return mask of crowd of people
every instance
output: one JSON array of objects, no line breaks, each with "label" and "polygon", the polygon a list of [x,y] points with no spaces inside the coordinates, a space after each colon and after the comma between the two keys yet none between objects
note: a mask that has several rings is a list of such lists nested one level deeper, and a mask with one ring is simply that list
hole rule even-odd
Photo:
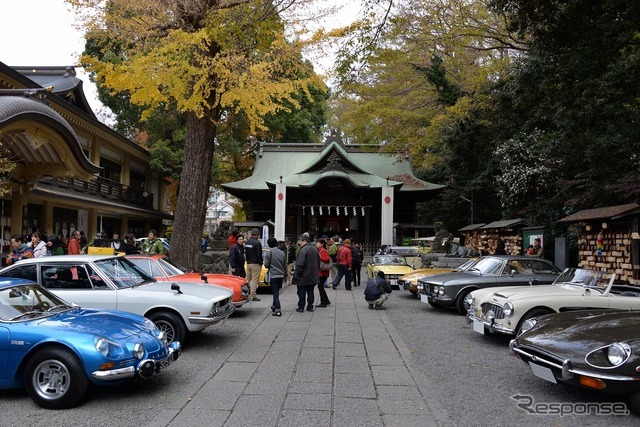
[{"label": "crowd of people", "polygon": [[94,246],[98,240],[102,245],[114,249],[114,253],[121,252],[128,254],[140,253],[157,254],[165,254],[165,249],[155,230],[150,230],[148,237],[141,244],[137,243],[134,233],[127,233],[122,240],[118,233],[114,233],[111,239],[107,239],[102,233],[97,233],[93,240],[87,241],[83,231],[73,230],[68,237],[54,234],[48,236],[40,231],[35,231],[26,238],[18,234],[11,236],[9,252],[3,259],[3,265],[10,265],[18,260],[30,258],[37,258],[45,256],[72,255],[87,253],[88,248]]},{"label": "crowd of people", "polygon": [[[259,230],[255,228],[250,231],[250,236],[246,241],[244,235],[235,230],[229,235],[229,272],[234,275],[246,278],[250,285],[250,300],[261,301],[256,295],[260,273],[263,265],[267,268],[267,276],[265,280],[270,282],[273,299],[271,308],[273,316],[282,316],[282,310],[279,298],[280,289],[285,285],[296,285],[298,297],[297,312],[312,311],[316,308],[326,307],[331,304],[326,288],[337,290],[343,280],[347,291],[351,291],[355,287],[361,286],[361,271],[364,255],[361,246],[347,238],[343,240],[339,236],[329,237],[325,235],[313,240],[308,233],[301,234],[296,242],[292,237],[280,242],[272,237],[267,240],[268,250],[264,250],[258,238]],[[391,291],[385,276],[380,272],[377,276],[369,279],[366,284],[365,299],[371,309],[384,309],[383,304]],[[319,304],[315,305],[315,288],[318,287]]]}]

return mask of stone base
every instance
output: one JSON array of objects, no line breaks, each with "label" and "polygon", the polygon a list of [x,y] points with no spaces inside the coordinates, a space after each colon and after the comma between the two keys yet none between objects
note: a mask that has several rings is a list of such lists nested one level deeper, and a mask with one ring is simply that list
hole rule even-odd
[{"label": "stone base", "polygon": [[228,251],[218,251],[208,250],[208,251],[200,255],[200,271],[204,273],[220,273],[227,274],[229,271],[229,260]]}]

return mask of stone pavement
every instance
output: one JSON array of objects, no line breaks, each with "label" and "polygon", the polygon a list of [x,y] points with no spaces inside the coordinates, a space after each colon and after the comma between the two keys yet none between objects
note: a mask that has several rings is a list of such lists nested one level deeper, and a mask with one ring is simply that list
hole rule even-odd
[{"label": "stone pavement", "polygon": [[[214,375],[192,399],[192,409],[207,407],[205,412],[185,411],[170,422],[170,426],[254,426],[452,426],[452,422],[439,402],[440,397],[414,364],[413,358],[384,311],[370,310],[364,300],[362,286],[347,292],[342,284],[337,290],[327,289],[332,305],[310,312],[298,313],[294,311],[297,303],[296,286],[284,287],[281,293],[282,317],[271,316],[271,294],[258,295],[262,301],[251,303],[251,309],[261,309],[261,315],[244,339],[230,354]],[[390,309],[401,309],[401,304],[393,304],[393,293],[388,303]]]}]

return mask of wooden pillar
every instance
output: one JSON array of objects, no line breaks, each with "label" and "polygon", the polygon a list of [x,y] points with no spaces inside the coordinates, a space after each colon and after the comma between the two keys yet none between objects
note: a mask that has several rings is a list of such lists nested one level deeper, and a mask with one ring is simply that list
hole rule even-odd
[{"label": "wooden pillar", "polygon": [[43,223],[41,232],[46,233],[47,237],[48,236],[53,233],[53,204],[49,201],[45,200],[43,203]]},{"label": "wooden pillar", "polygon": [[24,211],[23,207],[27,204],[27,199],[24,193],[24,189],[25,185],[24,184],[12,189],[12,198],[11,221],[11,235],[22,234],[23,223],[24,217]]}]

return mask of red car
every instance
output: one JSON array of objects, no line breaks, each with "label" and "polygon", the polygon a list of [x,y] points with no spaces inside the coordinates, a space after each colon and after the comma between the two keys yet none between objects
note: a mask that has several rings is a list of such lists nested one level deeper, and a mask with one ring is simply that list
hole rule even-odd
[{"label": "red car", "polygon": [[187,269],[177,264],[164,255],[159,254],[155,255],[133,254],[125,257],[139,267],[145,272],[159,281],[188,282],[203,282],[224,287],[233,291],[232,302],[237,309],[249,301],[250,288],[248,282],[243,278],[227,274],[220,274],[189,272]]}]

